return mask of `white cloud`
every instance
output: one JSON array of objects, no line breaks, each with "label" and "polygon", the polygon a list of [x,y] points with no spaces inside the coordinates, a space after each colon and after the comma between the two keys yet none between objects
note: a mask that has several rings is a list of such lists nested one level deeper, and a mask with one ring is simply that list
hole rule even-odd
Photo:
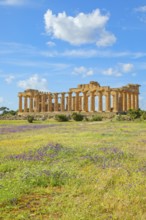
[{"label": "white cloud", "polygon": [[135,11],[140,12],[144,12],[145,14],[146,10],[146,5],[145,5],[143,6],[142,6],[135,8]]},{"label": "white cloud", "polygon": [[135,12],[139,13],[139,17],[138,17],[140,21],[146,23],[146,5],[142,6],[141,6],[134,9]]},{"label": "white cloud", "polygon": [[0,104],[4,102],[4,101],[3,97],[0,97]]},{"label": "white cloud", "polygon": [[18,82],[18,87],[22,88],[23,89],[35,89],[43,91],[48,91],[48,83],[46,79],[45,78],[41,78],[36,74],[35,74],[29,78],[25,80],[22,80]]},{"label": "white cloud", "polygon": [[122,76],[122,73],[120,72],[116,69],[112,68],[109,68],[102,71],[103,76],[104,75],[110,76],[114,76],[118,77]]},{"label": "white cloud", "polygon": [[121,64],[121,68],[124,73],[126,73],[130,72],[134,69],[134,65],[130,63],[125,63],[127,64],[122,63],[124,64]]},{"label": "white cloud", "polygon": [[76,49],[72,50],[66,50],[61,52],[55,51],[42,51],[39,53],[43,56],[48,57],[76,57],[83,58],[100,57],[129,57],[133,59],[137,59],[142,57],[146,57],[146,53],[142,52],[138,52],[122,51],[117,52],[109,50],[105,50],[85,49]]},{"label": "white cloud", "polygon": [[82,75],[84,77],[91,76],[95,73],[94,72],[91,68],[87,68],[83,66],[79,66],[81,67],[75,67],[73,73],[74,74],[78,75]]},{"label": "white cloud", "polygon": [[115,44],[116,38],[114,36],[114,35],[107,33],[109,32],[103,31],[101,34],[100,38],[96,43],[96,44],[98,47],[111,46],[114,42]]},{"label": "white cloud", "polygon": [[46,44],[50,47],[53,47],[57,45],[52,41],[48,41]]},{"label": "white cloud", "polygon": [[105,26],[109,19],[109,14],[103,15],[101,13],[99,9],[97,9],[92,12],[88,14],[83,13],[79,13],[78,15],[74,17],[70,16],[67,16],[65,12],[61,13],[57,15],[52,14],[52,11],[50,10],[47,11],[44,16],[45,22],[45,28],[47,33],[52,36],[58,39],[60,39],[69,42],[70,44],[77,45],[85,44],[96,43],[97,46],[111,46],[116,41],[116,37],[111,33],[106,30]]},{"label": "white cloud", "polygon": [[[3,59],[0,59],[0,63],[11,64],[13,63],[19,65],[20,61],[22,64],[22,61],[13,59],[8,59],[9,57],[7,56],[14,54],[20,56],[24,55],[28,57],[44,56],[47,57],[81,57],[85,58],[98,57],[124,57],[129,57],[133,59],[138,59],[144,57],[146,57],[146,52],[136,51],[138,52],[126,51],[115,51],[111,50],[89,49],[77,49],[60,51],[52,49],[46,50],[40,50],[37,48],[31,45],[15,43],[16,42],[0,42],[0,55],[1,55]],[[30,64],[30,60],[29,58],[29,62]],[[37,61],[36,64],[38,63]]]},{"label": "white cloud", "polygon": [[133,72],[134,66],[134,65],[130,63],[121,63],[117,64],[115,67],[111,67],[104,70],[102,72],[103,75],[112,76],[120,77],[121,76],[126,73],[132,73],[132,77],[133,76],[135,76],[135,74],[133,75],[132,70]]},{"label": "white cloud", "polygon": [[86,50],[78,49],[80,50],[76,49],[78,50],[68,50],[63,52],[62,55],[62,56],[66,56],[69,57],[67,56],[72,57],[80,57],[87,58],[99,56],[97,55],[97,51],[95,50]]},{"label": "white cloud", "polygon": [[11,75],[6,77],[5,76],[5,80],[7,84],[9,84],[13,81],[15,77]]},{"label": "white cloud", "polygon": [[25,3],[27,1],[21,0],[1,0],[0,3],[0,5],[7,5],[12,6],[21,5]]}]

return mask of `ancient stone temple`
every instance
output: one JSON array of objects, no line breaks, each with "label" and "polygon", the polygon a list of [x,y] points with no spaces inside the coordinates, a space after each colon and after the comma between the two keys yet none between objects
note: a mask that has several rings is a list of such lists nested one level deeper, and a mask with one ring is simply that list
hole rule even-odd
[{"label": "ancient stone temple", "polygon": [[76,88],[72,88],[67,92],[56,93],[46,92],[42,92],[37,90],[29,89],[19,93],[19,115],[28,114],[28,113],[37,114],[43,114],[59,112],[74,112],[72,111],[81,112],[113,112],[117,113],[121,112],[125,112],[130,109],[139,109],[139,86],[141,85],[135,84],[129,84],[125,86],[118,88],[111,88],[108,86],[100,86],[99,82],[92,81],[88,84],[81,84]]}]

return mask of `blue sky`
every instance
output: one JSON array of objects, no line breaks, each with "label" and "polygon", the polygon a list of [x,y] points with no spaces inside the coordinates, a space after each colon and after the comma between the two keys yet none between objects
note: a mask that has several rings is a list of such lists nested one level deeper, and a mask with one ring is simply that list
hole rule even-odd
[{"label": "blue sky", "polygon": [[51,0],[0,0],[0,106],[6,106],[12,109],[18,109],[18,93],[28,88],[32,88],[44,91],[59,92],[67,91],[72,87],[92,81],[97,81],[102,86],[120,87],[130,83],[140,84],[140,107],[146,110],[146,27],[146,0],[128,0],[124,1],[110,0]]}]

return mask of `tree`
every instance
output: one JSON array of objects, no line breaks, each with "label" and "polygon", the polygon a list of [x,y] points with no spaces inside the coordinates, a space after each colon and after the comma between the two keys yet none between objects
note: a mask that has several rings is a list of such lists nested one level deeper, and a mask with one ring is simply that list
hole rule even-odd
[{"label": "tree", "polygon": [[10,109],[6,107],[0,107],[0,111],[6,111]]},{"label": "tree", "polygon": [[17,111],[11,110],[9,108],[2,106],[4,107],[0,107],[1,116],[2,115],[7,115],[5,114],[16,115],[17,113]]}]

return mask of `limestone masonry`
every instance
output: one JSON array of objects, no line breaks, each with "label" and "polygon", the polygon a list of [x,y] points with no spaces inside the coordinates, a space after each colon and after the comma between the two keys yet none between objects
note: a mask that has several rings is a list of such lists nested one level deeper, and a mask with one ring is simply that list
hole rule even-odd
[{"label": "limestone masonry", "polygon": [[111,88],[108,86],[100,86],[99,82],[92,81],[88,84],[80,84],[77,88],[73,88],[69,89],[69,92],[54,93],[48,92],[42,92],[37,90],[29,89],[19,93],[19,115],[31,113],[39,113],[62,112],[74,112],[72,111],[81,112],[113,112],[117,113],[121,112],[125,112],[130,109],[139,109],[139,86],[141,85],[135,84],[129,84],[120,88]]}]

